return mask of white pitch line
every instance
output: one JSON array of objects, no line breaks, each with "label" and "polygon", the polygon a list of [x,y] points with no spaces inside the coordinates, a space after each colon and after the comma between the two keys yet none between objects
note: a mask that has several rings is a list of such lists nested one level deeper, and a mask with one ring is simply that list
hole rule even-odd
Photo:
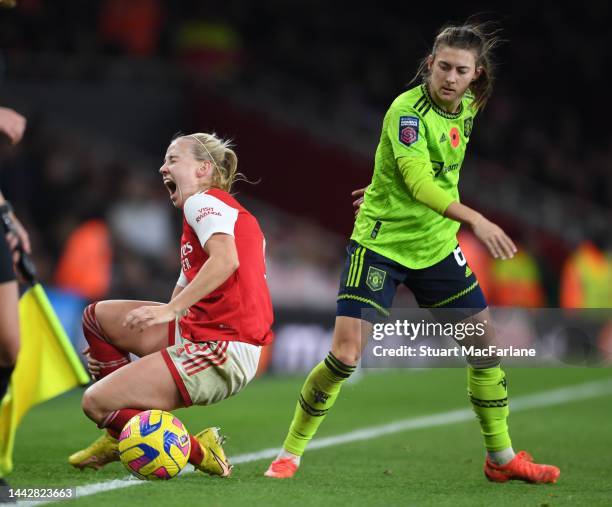
[{"label": "white pitch line", "polygon": [[[473,420],[474,416],[472,409],[467,408],[401,420],[392,423],[365,428],[338,435],[313,440],[308,447],[308,451],[354,442],[376,438],[395,433],[446,425]],[[511,413],[537,408],[558,405],[612,394],[612,380],[607,380],[590,382],[541,392],[529,395],[511,398]],[[76,487],[76,499],[103,492],[134,486],[143,485],[149,483],[132,477],[124,478]],[[234,464],[241,464],[276,457],[280,450],[279,448],[269,448],[254,452],[235,456],[230,460]],[[53,502],[39,501],[21,501],[16,505],[25,506],[38,506]]]}]

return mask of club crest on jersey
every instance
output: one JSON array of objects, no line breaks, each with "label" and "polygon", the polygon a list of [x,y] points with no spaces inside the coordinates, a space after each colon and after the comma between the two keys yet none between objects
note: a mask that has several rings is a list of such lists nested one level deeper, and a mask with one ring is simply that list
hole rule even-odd
[{"label": "club crest on jersey", "polygon": [[370,266],[368,270],[366,281],[366,285],[373,291],[380,291],[383,287],[386,276],[386,272],[376,267]]},{"label": "club crest on jersey", "polygon": [[399,139],[402,144],[409,146],[413,144],[418,140],[419,122],[419,118],[412,116],[401,116],[399,126]]},{"label": "club crest on jersey", "polygon": [[471,134],[473,126],[473,117],[469,117],[464,120],[464,134],[466,138],[469,138]]}]

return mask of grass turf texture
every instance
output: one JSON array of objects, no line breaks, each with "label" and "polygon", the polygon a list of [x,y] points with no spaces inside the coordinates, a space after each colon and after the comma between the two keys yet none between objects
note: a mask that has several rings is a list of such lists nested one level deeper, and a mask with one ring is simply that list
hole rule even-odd
[{"label": "grass turf texture", "polygon": [[[550,506],[565,505],[609,505],[612,500],[612,431],[612,395],[512,413],[512,397],[612,377],[610,369],[508,369],[511,410],[510,427],[515,450],[528,449],[538,461],[556,464],[563,470],[558,485],[535,486],[521,483],[493,484],[484,479],[482,440],[476,420],[403,432],[307,452],[295,479],[280,481],[262,477],[270,459],[238,465],[229,481],[194,473],[165,482],[152,483],[105,492],[68,502],[67,505],[143,505],[186,506],[198,504],[231,506],[254,505],[429,505],[433,506],[516,505]],[[320,430],[318,438],[403,419],[470,407],[466,396],[465,371],[461,369],[367,372],[358,382],[344,386],[341,396]],[[91,443],[100,433],[80,411],[81,390],[77,390],[33,409],[24,420],[17,434],[14,471],[8,478],[13,487],[70,487],[124,478],[128,475],[121,463],[114,463],[99,471],[75,471],[67,463],[67,455]],[[282,445],[303,376],[290,378],[265,378],[257,380],[238,396],[213,407],[195,407],[175,412],[193,433],[207,426],[218,425],[229,438],[225,448],[230,456]]]}]

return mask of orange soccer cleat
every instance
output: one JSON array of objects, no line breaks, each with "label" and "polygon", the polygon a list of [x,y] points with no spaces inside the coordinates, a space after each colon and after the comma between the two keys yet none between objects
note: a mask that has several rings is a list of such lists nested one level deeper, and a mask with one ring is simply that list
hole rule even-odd
[{"label": "orange soccer cleat", "polygon": [[292,458],[288,457],[286,458],[280,458],[272,462],[269,468],[264,474],[267,477],[277,478],[280,479],[291,478],[296,472],[299,466],[294,462]]},{"label": "orange soccer cleat", "polygon": [[503,465],[496,464],[487,457],[484,468],[485,475],[490,481],[497,482],[505,482],[511,480],[520,480],[531,483],[555,483],[560,475],[560,471],[558,467],[550,465],[533,463],[533,459],[531,455],[525,451],[521,451],[509,462]]}]

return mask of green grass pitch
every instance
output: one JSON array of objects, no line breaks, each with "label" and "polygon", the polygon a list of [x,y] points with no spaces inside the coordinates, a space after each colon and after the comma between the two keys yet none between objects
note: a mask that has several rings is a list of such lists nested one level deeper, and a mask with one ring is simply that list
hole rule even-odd
[{"label": "green grass pitch", "polygon": [[[557,464],[563,472],[558,484],[539,486],[520,483],[495,484],[487,482],[482,472],[484,449],[476,420],[418,429],[307,451],[295,479],[280,481],[262,477],[269,463],[268,459],[237,465],[230,480],[212,478],[199,473],[189,473],[172,480],[106,491],[64,503],[68,505],[113,506],[239,506],[334,505],[503,506],[612,505],[612,392],[588,398],[571,399],[555,405],[512,412],[512,398],[563,387],[612,378],[611,369],[508,369],[511,414],[510,427],[515,450],[528,449],[538,461]],[[345,385],[338,401],[323,424],[318,437],[326,437],[404,419],[468,408],[464,370],[458,369],[366,371],[359,381]],[[80,411],[81,390],[76,390],[33,409],[25,418],[17,434],[14,471],[8,478],[13,487],[72,487],[124,478],[129,476],[119,462],[98,471],[76,471],[67,466],[67,455],[89,444],[99,433]],[[236,397],[212,407],[194,407],[175,412],[193,433],[207,426],[220,426],[229,439],[225,447],[230,457],[281,445],[304,377],[287,378],[259,378]]]}]

